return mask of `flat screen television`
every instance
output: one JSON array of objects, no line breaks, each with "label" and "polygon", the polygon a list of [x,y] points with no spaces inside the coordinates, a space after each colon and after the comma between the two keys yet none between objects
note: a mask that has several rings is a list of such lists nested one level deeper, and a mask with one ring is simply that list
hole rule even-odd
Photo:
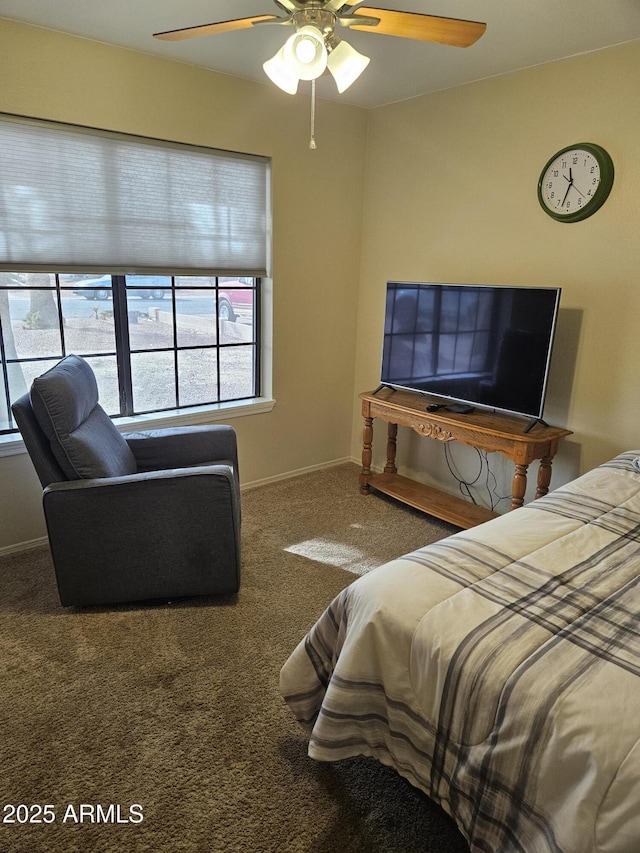
[{"label": "flat screen television", "polygon": [[388,282],[387,286],[381,382],[385,385],[409,389],[460,403],[497,409],[537,419],[542,418],[553,342],[561,292],[560,288],[546,288],[428,283]]}]

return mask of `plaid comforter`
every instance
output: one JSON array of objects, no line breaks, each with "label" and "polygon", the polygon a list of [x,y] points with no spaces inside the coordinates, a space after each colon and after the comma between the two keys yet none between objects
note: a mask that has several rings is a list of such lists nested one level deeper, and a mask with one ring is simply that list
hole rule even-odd
[{"label": "plaid comforter", "polygon": [[393,767],[451,814],[474,851],[497,853],[638,853],[640,840],[640,450],[624,454],[521,509],[400,558],[358,579],[336,598],[286,662],[281,673],[281,693],[296,717],[310,731],[309,756],[327,762],[364,754]]}]

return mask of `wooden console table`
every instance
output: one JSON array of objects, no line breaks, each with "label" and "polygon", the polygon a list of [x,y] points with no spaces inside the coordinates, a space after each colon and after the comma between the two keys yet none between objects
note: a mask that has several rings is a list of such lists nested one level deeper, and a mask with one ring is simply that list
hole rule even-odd
[{"label": "wooden console table", "polygon": [[[511,511],[523,505],[527,482],[527,468],[532,461],[539,459],[536,498],[548,493],[551,476],[552,461],[557,451],[560,439],[571,434],[569,430],[536,424],[530,432],[525,432],[527,422],[519,417],[477,409],[472,414],[459,414],[440,409],[434,412],[425,411],[427,406],[438,401],[421,394],[385,387],[377,393],[360,393],[364,423],[360,493],[367,494],[373,488],[427,513],[463,528],[469,528],[495,517],[496,513],[465,500],[399,475],[395,464],[397,425],[412,427],[420,435],[443,442],[456,441],[489,452],[498,452],[515,462],[515,472],[512,486]],[[388,423],[387,438],[387,459],[383,474],[371,472],[373,429],[373,422],[376,417]]]}]

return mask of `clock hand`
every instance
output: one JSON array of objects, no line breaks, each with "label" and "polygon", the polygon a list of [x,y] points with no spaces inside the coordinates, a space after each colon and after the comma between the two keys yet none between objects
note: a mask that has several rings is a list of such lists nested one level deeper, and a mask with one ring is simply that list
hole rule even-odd
[{"label": "clock hand", "polygon": [[568,195],[571,188],[573,185],[572,170],[570,167],[569,172],[569,179],[567,179],[565,175],[562,176],[569,181],[567,189],[561,204],[560,206],[563,207]]}]

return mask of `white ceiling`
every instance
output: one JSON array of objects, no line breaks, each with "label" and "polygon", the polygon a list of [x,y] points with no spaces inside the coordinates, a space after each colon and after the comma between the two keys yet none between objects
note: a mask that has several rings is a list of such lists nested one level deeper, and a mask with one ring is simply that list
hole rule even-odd
[{"label": "white ceiling", "polygon": [[[366,0],[366,6],[462,18],[487,22],[487,31],[474,46],[463,49],[362,32],[341,31],[340,35],[372,59],[367,69],[348,91],[339,96],[330,77],[318,80],[318,96],[335,99],[369,108],[640,38],[640,0],[382,0]],[[156,32],[279,11],[271,0],[0,0],[0,16],[145,52],[272,85],[265,76],[261,64],[278,50],[288,35],[290,29],[271,25],[177,42],[163,42],[151,37]]]}]

